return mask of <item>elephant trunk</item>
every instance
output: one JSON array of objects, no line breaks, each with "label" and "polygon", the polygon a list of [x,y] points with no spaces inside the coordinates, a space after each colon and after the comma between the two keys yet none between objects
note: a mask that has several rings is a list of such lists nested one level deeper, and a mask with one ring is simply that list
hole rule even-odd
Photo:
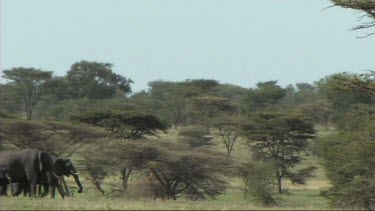
[{"label": "elephant trunk", "polygon": [[73,174],[73,176],[79,188],[78,193],[82,193],[83,189],[82,185],[77,174]]}]

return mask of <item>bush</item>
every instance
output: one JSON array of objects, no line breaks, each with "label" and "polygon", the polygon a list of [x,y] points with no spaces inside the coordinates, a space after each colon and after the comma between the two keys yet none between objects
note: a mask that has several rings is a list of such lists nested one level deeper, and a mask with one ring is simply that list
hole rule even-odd
[{"label": "bush", "polygon": [[[186,145],[174,142],[160,141],[140,141],[135,142],[133,141],[123,141],[99,144],[91,149],[84,154],[86,170],[95,175],[103,171],[110,173],[115,175],[122,167],[126,166],[134,170],[143,171],[149,180],[146,180],[145,188],[149,188],[147,184],[149,184],[156,197],[164,197],[168,199],[175,199],[180,196],[188,196],[192,199],[200,199],[212,198],[224,192],[227,186],[227,182],[221,178],[230,170],[228,167],[230,162],[225,155],[207,150],[194,148],[189,149]],[[99,148],[102,152],[101,156],[97,156],[94,152],[98,150]]]},{"label": "bush", "polygon": [[262,163],[247,163],[242,165],[239,170],[242,178],[245,184],[244,191],[244,197],[250,196],[256,201],[260,203],[265,206],[273,205],[277,204],[275,198],[273,197],[275,186],[274,166],[270,163],[260,162]]},{"label": "bush", "polygon": [[374,134],[375,124],[370,122],[369,122],[366,129],[364,128],[360,131],[342,131],[336,134],[319,139],[319,146],[320,146],[323,159],[323,167],[324,165],[328,177],[332,184],[332,187],[325,194],[331,201],[332,205],[341,208],[362,209],[375,210],[375,176],[374,172],[375,160],[375,144],[374,146],[375,140]]},{"label": "bush", "polygon": [[179,137],[179,141],[187,144],[192,147],[200,147],[205,146],[212,145],[212,142],[213,136],[210,136],[205,128],[193,127],[187,127],[189,128],[185,128],[181,129],[178,135]]}]

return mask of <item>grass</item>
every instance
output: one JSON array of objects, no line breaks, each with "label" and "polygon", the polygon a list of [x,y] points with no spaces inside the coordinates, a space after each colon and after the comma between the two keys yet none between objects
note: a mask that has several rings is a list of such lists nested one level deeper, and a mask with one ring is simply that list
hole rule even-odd
[{"label": "grass", "polygon": [[[75,193],[73,197],[62,200],[60,196],[55,199],[46,198],[12,197],[0,197],[0,210],[75,210],[122,210],[126,209],[135,210],[271,210],[316,210],[318,209],[325,210],[329,209],[329,201],[320,195],[320,190],[326,190],[330,185],[319,162],[318,158],[311,156],[305,156],[305,159],[299,167],[304,167],[313,165],[319,168],[315,172],[315,177],[308,180],[306,185],[293,185],[287,180],[283,180],[283,188],[288,192],[281,195],[276,194],[279,200],[279,205],[272,207],[263,207],[248,199],[243,199],[243,186],[241,178],[228,178],[231,186],[225,193],[216,199],[212,199],[205,201],[191,201],[180,197],[177,201],[169,200],[164,201],[160,200],[155,201],[149,198],[135,198],[125,194],[119,196],[107,195],[103,195],[96,190],[90,182],[82,178],[85,190],[82,194]],[[232,156],[239,162],[246,162],[250,159],[249,150],[242,139],[236,143]],[[104,189],[109,191],[109,187],[118,186],[122,183],[116,176],[105,181]],[[174,129],[167,134],[162,134],[161,139],[176,140],[177,132]],[[225,152],[225,147],[221,144],[220,139],[216,139],[217,145],[212,147],[215,150]],[[129,192],[134,186],[130,185],[138,180],[135,175],[130,181]],[[66,178],[69,185],[75,187],[73,178]]]}]

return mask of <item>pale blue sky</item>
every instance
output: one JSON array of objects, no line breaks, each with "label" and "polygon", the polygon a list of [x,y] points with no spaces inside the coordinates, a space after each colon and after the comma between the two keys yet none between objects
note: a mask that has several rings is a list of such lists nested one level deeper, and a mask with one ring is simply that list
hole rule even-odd
[{"label": "pale blue sky", "polygon": [[331,73],[346,71],[357,72],[368,69],[375,69],[375,36],[364,39],[357,39],[355,35],[363,35],[363,32],[355,32],[348,30],[357,24],[357,18],[361,15],[351,10],[333,8],[322,11],[320,10],[332,4],[327,0],[151,0],[1,0],[2,36],[1,48],[2,56],[2,70],[18,66],[41,68],[45,70],[53,70],[58,75],[64,75],[73,63],[82,60],[114,63],[114,71],[134,80],[133,91],[146,90],[148,81],[160,79],[176,81],[191,78],[208,78],[251,88],[257,81],[278,80],[283,85],[304,81],[311,82]]}]

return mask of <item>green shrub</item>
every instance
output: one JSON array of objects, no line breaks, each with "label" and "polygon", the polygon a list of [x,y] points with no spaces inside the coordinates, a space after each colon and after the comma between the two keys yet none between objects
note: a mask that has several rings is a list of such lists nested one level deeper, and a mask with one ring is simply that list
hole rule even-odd
[{"label": "green shrub", "polygon": [[243,164],[240,168],[241,176],[245,184],[244,191],[244,197],[251,196],[251,198],[265,206],[273,205],[277,204],[276,199],[273,197],[275,189],[275,185],[276,185],[274,168],[271,163],[262,162],[260,163],[249,163]]}]

